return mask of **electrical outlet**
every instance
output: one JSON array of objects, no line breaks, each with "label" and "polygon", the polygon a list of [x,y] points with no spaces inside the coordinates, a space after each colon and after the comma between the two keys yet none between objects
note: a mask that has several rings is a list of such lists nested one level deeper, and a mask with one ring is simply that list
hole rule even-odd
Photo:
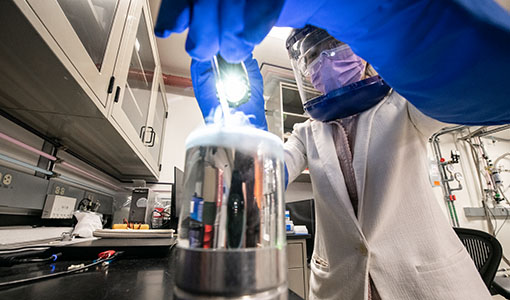
[{"label": "electrical outlet", "polygon": [[11,184],[12,182],[12,175],[10,174],[5,174],[3,178],[2,183],[7,186]]},{"label": "electrical outlet", "polygon": [[59,195],[47,195],[46,201],[43,209],[42,218],[59,219],[68,219],[72,218],[74,209],[76,202],[76,198],[67,197]]}]

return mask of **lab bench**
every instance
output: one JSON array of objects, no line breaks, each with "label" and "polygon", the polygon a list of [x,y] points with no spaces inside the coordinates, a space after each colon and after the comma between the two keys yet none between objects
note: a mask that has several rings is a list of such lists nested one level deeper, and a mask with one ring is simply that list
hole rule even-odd
[{"label": "lab bench", "polygon": [[[70,300],[93,299],[123,300],[130,299],[139,299],[162,300],[174,299],[173,293],[176,257],[174,248],[162,255],[161,251],[157,251],[157,257],[151,257],[151,250],[147,250],[143,257],[131,256],[133,252],[126,251],[126,255],[121,256],[106,267],[99,266],[91,268],[85,272],[72,274],[8,288],[0,289],[0,299],[14,299],[18,300],[31,299],[43,300],[64,299]],[[70,264],[78,264],[91,261],[90,256],[74,261],[58,261],[54,263],[54,268],[48,264],[26,265],[19,265],[8,268],[0,266],[0,282],[8,281],[36,276],[65,270]],[[88,242],[89,252],[102,250],[103,246]],[[288,300],[303,300],[290,290]],[[78,252],[71,252],[73,259]],[[159,248],[155,245],[153,250]],[[77,246],[76,251],[81,250]]]}]

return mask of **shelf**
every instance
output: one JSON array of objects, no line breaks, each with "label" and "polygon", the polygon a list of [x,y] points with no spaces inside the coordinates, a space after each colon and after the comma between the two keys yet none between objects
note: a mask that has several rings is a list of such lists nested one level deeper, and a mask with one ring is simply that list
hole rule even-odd
[{"label": "shelf", "polygon": [[281,94],[282,104],[283,110],[292,113],[296,114],[303,115],[304,113],[302,102],[297,87],[294,85],[282,84],[281,89]]},{"label": "shelf", "polygon": [[302,123],[306,121],[309,118],[302,115],[284,113],[284,122],[283,120],[284,126],[284,134],[288,132],[292,132],[294,124],[298,123]]}]

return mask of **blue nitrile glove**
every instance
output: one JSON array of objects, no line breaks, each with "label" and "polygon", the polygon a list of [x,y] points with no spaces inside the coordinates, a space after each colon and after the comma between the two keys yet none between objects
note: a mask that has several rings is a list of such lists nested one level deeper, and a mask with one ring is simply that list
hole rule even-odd
[{"label": "blue nitrile glove", "polygon": [[186,49],[192,58],[202,61],[208,61],[218,53],[229,62],[239,62],[245,60],[252,52],[254,46],[260,43],[277,21],[284,0],[259,1],[253,0],[162,0],[155,28],[156,37],[166,37],[175,32],[181,32],[190,27],[186,43]]},{"label": "blue nitrile glove", "polygon": [[[210,61],[201,62],[196,60],[192,60],[190,70],[195,96],[198,102],[206,123],[210,123],[212,120],[211,116],[220,105],[219,100],[217,96],[215,78]],[[267,125],[265,115],[263,92],[263,80],[256,60],[250,55],[244,62],[246,67],[250,83],[251,92],[251,96],[248,102],[239,106],[234,110],[240,111],[248,115],[253,115],[250,119],[251,124],[260,129],[267,130]]]},{"label": "blue nitrile glove", "polygon": [[471,125],[488,125],[510,123],[510,87],[507,72],[510,67],[510,15],[493,1],[457,0],[369,0],[361,1],[339,0],[318,0],[314,1],[292,0],[246,0],[242,1],[194,0],[192,16],[190,23],[188,1],[163,0],[156,26],[156,35],[166,36],[173,32],[179,32],[189,27],[187,49],[191,56],[200,60],[209,59],[219,51],[224,58],[230,61],[238,61],[250,54],[252,47],[263,39],[277,18],[277,26],[303,27],[308,24],[325,29],[336,38],[349,44],[356,54],[368,61],[391,86],[426,114],[441,121]]}]

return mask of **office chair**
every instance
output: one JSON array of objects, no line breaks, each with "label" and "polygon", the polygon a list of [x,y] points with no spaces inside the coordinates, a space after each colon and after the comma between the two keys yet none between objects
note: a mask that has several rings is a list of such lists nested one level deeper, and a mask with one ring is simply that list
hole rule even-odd
[{"label": "office chair", "polygon": [[474,262],[486,286],[490,289],[500,263],[502,256],[502,248],[498,240],[493,236],[485,232],[477,230],[465,228],[454,228],[456,233],[466,248]]}]

